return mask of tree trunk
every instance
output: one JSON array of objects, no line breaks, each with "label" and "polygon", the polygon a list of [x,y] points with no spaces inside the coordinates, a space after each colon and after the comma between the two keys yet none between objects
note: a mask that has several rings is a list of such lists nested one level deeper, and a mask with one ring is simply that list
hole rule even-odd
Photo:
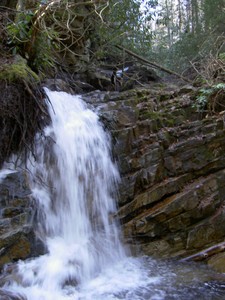
[{"label": "tree trunk", "polygon": [[168,38],[168,42],[169,48],[171,48],[173,44],[172,28],[171,27],[171,12],[169,6],[168,0],[166,0],[165,4],[166,6],[166,22],[167,30]]},{"label": "tree trunk", "polygon": [[198,0],[191,0],[191,5],[192,21],[192,30],[194,33],[198,33],[200,32],[199,15],[199,11]]},{"label": "tree trunk", "polygon": [[183,20],[182,15],[182,7],[181,0],[178,0],[178,33],[179,37],[181,37],[182,31]]}]

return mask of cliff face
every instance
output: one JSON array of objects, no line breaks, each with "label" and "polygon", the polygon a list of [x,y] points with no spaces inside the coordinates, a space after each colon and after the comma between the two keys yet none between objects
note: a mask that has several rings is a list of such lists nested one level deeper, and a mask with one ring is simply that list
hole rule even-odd
[{"label": "cliff face", "polygon": [[149,89],[143,89],[117,94],[94,95],[92,102],[98,102],[103,120],[113,134],[114,150],[122,176],[122,181],[120,186],[119,217],[122,223],[126,239],[129,243],[138,245],[138,249],[146,254],[161,257],[190,257],[190,259],[199,260],[209,257],[224,250],[223,243],[225,236],[225,155],[225,135],[223,114],[204,118],[194,110],[192,101],[194,90],[190,87],[177,88],[173,87],[161,88],[158,84]]},{"label": "cliff face", "polygon": [[[85,101],[94,106],[106,128],[112,133],[113,152],[121,173],[122,178],[119,188],[119,204],[118,215],[122,224],[126,241],[132,245],[137,246],[137,251],[153,256],[164,257],[175,257],[198,260],[206,259],[219,270],[225,271],[224,255],[225,225],[225,155],[225,134],[223,113],[204,118],[194,110],[192,97],[195,92],[193,88],[188,86],[181,88],[154,83],[149,88],[141,88],[120,93],[116,92],[92,92],[84,96]],[[33,256],[43,251],[41,244],[35,241],[32,225],[32,203],[29,189],[25,183],[25,178],[20,174],[14,175],[3,180],[0,193],[1,201],[2,217],[0,226],[1,236],[1,243],[0,264],[21,258]],[[15,186],[12,193],[9,183],[9,179]]]}]

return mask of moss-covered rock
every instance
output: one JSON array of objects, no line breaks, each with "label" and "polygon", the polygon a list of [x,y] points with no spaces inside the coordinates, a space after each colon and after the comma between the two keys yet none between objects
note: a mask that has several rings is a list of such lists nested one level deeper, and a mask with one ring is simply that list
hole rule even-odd
[{"label": "moss-covered rock", "polygon": [[17,55],[9,61],[9,63],[1,65],[0,68],[0,80],[5,80],[9,82],[10,83],[17,81],[24,81],[32,83],[37,83],[41,82],[37,74],[31,70],[27,64],[27,61],[19,55]]}]

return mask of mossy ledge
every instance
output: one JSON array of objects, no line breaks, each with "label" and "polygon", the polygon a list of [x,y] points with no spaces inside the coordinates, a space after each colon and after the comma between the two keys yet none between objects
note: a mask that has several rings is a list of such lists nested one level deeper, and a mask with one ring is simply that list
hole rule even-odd
[{"label": "mossy ledge", "polygon": [[10,59],[8,64],[3,64],[0,68],[0,80],[5,80],[9,83],[11,83],[19,81],[25,81],[28,83],[36,83],[36,84],[40,82],[39,76],[34,72],[31,70],[27,64],[27,61],[19,55],[16,55],[16,56],[11,59]]},{"label": "mossy ledge", "polygon": [[25,59],[18,55],[17,56],[1,58],[0,75],[0,88],[1,92],[0,97],[0,126],[1,130],[0,143],[0,167],[7,158],[14,153],[26,155],[30,150],[32,153],[34,137],[37,132],[41,130],[48,120],[48,114],[46,109],[45,96],[41,88],[39,76],[29,68]]}]

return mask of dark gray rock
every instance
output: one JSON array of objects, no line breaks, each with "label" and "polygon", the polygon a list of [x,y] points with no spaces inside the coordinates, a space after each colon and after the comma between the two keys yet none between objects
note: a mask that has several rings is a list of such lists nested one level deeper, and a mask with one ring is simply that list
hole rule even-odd
[{"label": "dark gray rock", "polygon": [[[111,95],[107,95],[107,101],[97,107],[102,119],[110,130],[113,136],[113,148],[122,176],[120,187],[119,214],[127,241],[137,243],[140,250],[149,255],[164,257],[186,257],[222,242],[225,238],[225,209],[225,190],[224,186],[225,178],[225,133],[222,115],[212,116],[205,119],[193,109],[193,94],[196,90],[188,85],[179,89],[163,87],[157,84],[150,89],[139,89]],[[100,102],[105,100],[105,94]]]},{"label": "dark gray rock", "polygon": [[22,171],[9,173],[3,177],[0,183],[0,207],[1,211],[0,226],[0,267],[7,263],[21,259],[32,257],[44,252],[44,247],[41,241],[36,238],[34,231],[33,220],[36,208],[31,196],[31,192],[28,184],[26,172]]}]

